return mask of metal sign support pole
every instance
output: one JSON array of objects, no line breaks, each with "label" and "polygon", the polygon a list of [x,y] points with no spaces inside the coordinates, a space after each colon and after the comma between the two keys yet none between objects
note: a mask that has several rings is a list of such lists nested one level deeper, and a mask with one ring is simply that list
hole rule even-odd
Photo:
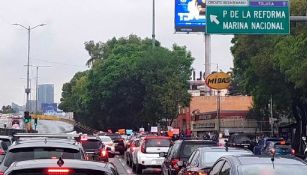
[{"label": "metal sign support pole", "polygon": [[220,133],[220,125],[221,111],[221,106],[220,95],[221,91],[220,90],[216,91],[218,92],[217,99],[217,131],[219,135]]},{"label": "metal sign support pole", "polygon": [[[208,34],[204,34],[205,44],[205,74],[204,79],[206,79],[209,75],[211,72],[211,36]],[[211,95],[211,91],[209,87],[206,84],[205,86],[205,94],[206,96],[210,96]]]}]

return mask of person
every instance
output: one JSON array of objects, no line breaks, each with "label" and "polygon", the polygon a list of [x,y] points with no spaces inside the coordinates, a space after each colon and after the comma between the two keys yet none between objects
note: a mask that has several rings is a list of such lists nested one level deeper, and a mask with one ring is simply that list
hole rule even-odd
[{"label": "person", "polygon": [[206,11],[206,0],[197,0],[197,7],[199,12],[199,16],[200,15],[204,16]]},{"label": "person", "polygon": [[25,111],[24,114],[24,122],[26,127],[26,131],[29,132],[33,129],[32,128],[31,122],[32,118],[30,114],[29,115],[29,111]]}]

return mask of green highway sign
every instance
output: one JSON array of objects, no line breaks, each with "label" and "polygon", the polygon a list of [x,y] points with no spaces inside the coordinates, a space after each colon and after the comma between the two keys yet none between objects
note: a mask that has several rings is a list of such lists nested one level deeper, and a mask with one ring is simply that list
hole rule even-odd
[{"label": "green highway sign", "polygon": [[286,6],[211,6],[207,5],[207,33],[210,34],[289,34],[290,30],[290,15],[288,3],[287,2]]}]

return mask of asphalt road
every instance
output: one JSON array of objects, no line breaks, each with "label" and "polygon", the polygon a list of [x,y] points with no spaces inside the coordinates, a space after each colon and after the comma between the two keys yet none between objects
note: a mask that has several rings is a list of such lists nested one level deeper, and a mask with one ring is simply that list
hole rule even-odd
[{"label": "asphalt road", "polygon": [[[114,164],[117,168],[120,175],[135,175],[137,174],[133,173],[132,168],[127,165],[125,160],[122,156],[116,155],[114,158],[110,158],[110,162],[114,163]],[[148,168],[144,170],[142,175],[159,175],[160,173],[160,169],[154,168]]]},{"label": "asphalt road", "polygon": [[53,134],[69,132],[73,131],[73,125],[69,124],[65,122],[60,121],[46,120],[39,120],[38,122],[37,129],[39,133],[44,133],[44,134],[48,133]]}]

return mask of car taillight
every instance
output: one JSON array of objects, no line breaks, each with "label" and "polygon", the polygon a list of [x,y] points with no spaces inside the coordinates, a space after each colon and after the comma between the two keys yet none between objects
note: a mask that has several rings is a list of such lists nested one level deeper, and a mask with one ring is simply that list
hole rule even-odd
[{"label": "car taillight", "polygon": [[0,171],[0,175],[4,175],[4,172]]},{"label": "car taillight", "polygon": [[135,151],[136,149],[136,147],[130,147],[131,149],[131,151]]},{"label": "car taillight", "polygon": [[295,150],[293,149],[291,149],[291,154],[294,155],[295,155]]},{"label": "car taillight", "polygon": [[107,151],[105,150],[101,150],[101,155],[102,157],[106,157],[107,153]]},{"label": "car taillight", "polygon": [[275,149],[272,149],[270,150],[271,154],[275,155],[276,151]]},{"label": "car taillight", "polygon": [[146,152],[145,145],[145,144],[144,142],[141,146],[141,152],[144,153]]},{"label": "car taillight", "polygon": [[57,175],[68,174],[70,171],[70,169],[62,168],[50,168],[52,169],[48,169],[48,174],[53,175]]},{"label": "car taillight", "polygon": [[179,170],[180,168],[177,164],[179,161],[179,159],[172,159],[171,162],[172,167],[176,170]]},{"label": "car taillight", "polygon": [[0,149],[0,155],[4,155],[5,153],[6,152],[2,149]]}]

